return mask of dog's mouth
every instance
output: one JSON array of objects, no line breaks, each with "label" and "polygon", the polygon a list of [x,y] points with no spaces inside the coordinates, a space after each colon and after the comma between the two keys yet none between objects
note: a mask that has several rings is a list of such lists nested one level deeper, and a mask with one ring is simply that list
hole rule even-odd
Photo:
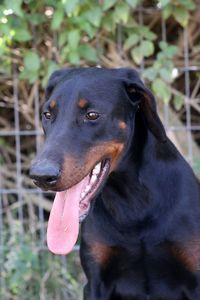
[{"label": "dog's mouth", "polygon": [[88,180],[88,182],[86,186],[84,186],[82,190],[80,195],[79,208],[79,222],[81,222],[85,219],[89,212],[91,201],[98,192],[98,191],[101,187],[102,186],[107,174],[108,174],[110,166],[110,161],[111,160],[105,159],[96,164],[94,168],[92,170],[89,175],[85,176]]},{"label": "dog's mouth", "polygon": [[89,212],[91,205],[91,201],[97,194],[101,189],[109,172],[111,163],[110,164],[110,159],[103,159],[95,165],[91,171],[78,183],[70,188],[66,190],[61,192],[57,192],[52,208],[49,219],[47,231],[47,240],[48,246],[51,251],[56,254],[66,254],[70,252],[77,241],[79,229],[79,223],[85,219]]}]

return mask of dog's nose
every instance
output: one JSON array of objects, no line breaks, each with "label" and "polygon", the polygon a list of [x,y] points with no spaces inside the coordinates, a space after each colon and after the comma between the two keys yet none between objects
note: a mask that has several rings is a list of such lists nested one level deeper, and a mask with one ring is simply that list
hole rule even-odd
[{"label": "dog's nose", "polygon": [[57,165],[50,162],[39,162],[41,163],[37,163],[33,164],[30,170],[30,178],[34,180],[34,183],[40,187],[45,188],[50,188],[56,185],[57,182],[60,175],[60,170],[58,166]]}]

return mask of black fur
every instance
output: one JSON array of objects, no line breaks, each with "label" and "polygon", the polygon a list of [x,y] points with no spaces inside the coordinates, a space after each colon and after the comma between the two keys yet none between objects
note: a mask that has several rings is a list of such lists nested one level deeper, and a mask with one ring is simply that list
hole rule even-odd
[{"label": "black fur", "polygon": [[[200,300],[200,195],[199,184],[190,167],[175,147],[167,137],[163,126],[157,114],[155,100],[152,94],[144,85],[136,71],[129,69],[110,69],[84,68],[82,69],[68,69],[55,72],[51,77],[46,91],[47,101],[54,99],[58,101],[54,122],[49,125],[44,125],[47,137],[43,155],[61,164],[63,157],[66,153],[74,153],[82,160],[88,148],[106,141],[117,141],[124,144],[123,152],[117,166],[107,179],[99,194],[92,202],[92,207],[88,216],[82,224],[81,237],[81,257],[82,265],[88,280],[84,290],[84,300]],[[82,116],[76,106],[77,100],[83,98],[89,99],[92,110],[100,110],[104,116],[91,124],[83,127]],[[60,148],[54,145],[61,135],[66,137]],[[127,125],[124,130],[118,127],[118,121],[122,121]]]}]

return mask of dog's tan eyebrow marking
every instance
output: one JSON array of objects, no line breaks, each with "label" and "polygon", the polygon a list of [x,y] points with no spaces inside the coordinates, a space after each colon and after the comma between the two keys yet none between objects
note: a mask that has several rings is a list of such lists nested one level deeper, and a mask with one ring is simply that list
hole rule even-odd
[{"label": "dog's tan eyebrow marking", "polygon": [[88,105],[88,101],[86,99],[82,98],[81,98],[78,103],[78,106],[81,108],[86,108]]},{"label": "dog's tan eyebrow marking", "polygon": [[50,104],[49,105],[50,108],[52,109],[56,107],[56,101],[55,100],[51,100]]},{"label": "dog's tan eyebrow marking", "polygon": [[118,125],[120,129],[126,129],[127,126],[125,122],[123,121],[119,121]]}]

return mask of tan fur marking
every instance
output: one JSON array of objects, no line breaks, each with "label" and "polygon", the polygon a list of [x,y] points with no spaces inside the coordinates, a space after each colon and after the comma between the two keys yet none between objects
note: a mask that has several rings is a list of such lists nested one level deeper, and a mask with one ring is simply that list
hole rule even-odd
[{"label": "tan fur marking", "polygon": [[59,180],[57,184],[57,189],[67,189],[81,181],[86,175],[90,172],[97,162],[105,158],[111,158],[111,162],[110,173],[115,169],[117,165],[124,147],[123,143],[112,141],[110,141],[91,147],[86,154],[85,157],[80,160],[80,157],[70,156],[65,157],[64,162],[62,166],[62,172]]},{"label": "tan fur marking", "polygon": [[125,122],[123,121],[119,121],[118,125],[120,129],[126,129],[127,126]]},{"label": "tan fur marking", "polygon": [[117,250],[116,247],[110,247],[106,245],[99,242],[94,242],[91,247],[91,254],[93,257],[96,263],[102,266],[102,267],[106,267],[107,263],[109,263],[110,260],[112,256],[117,254]]},{"label": "tan fur marking", "polygon": [[198,270],[200,270],[200,239],[194,239],[196,238],[192,239],[186,243],[181,244],[177,243],[178,244],[174,243],[170,248],[171,253],[183,264],[186,268],[187,269],[192,272]]},{"label": "tan fur marking", "polygon": [[78,103],[78,106],[81,108],[86,108],[88,104],[88,101],[85,99],[80,99]]},{"label": "tan fur marking", "polygon": [[49,103],[51,104],[49,105],[51,109],[55,108],[56,106],[56,102],[57,101],[53,100]]}]

